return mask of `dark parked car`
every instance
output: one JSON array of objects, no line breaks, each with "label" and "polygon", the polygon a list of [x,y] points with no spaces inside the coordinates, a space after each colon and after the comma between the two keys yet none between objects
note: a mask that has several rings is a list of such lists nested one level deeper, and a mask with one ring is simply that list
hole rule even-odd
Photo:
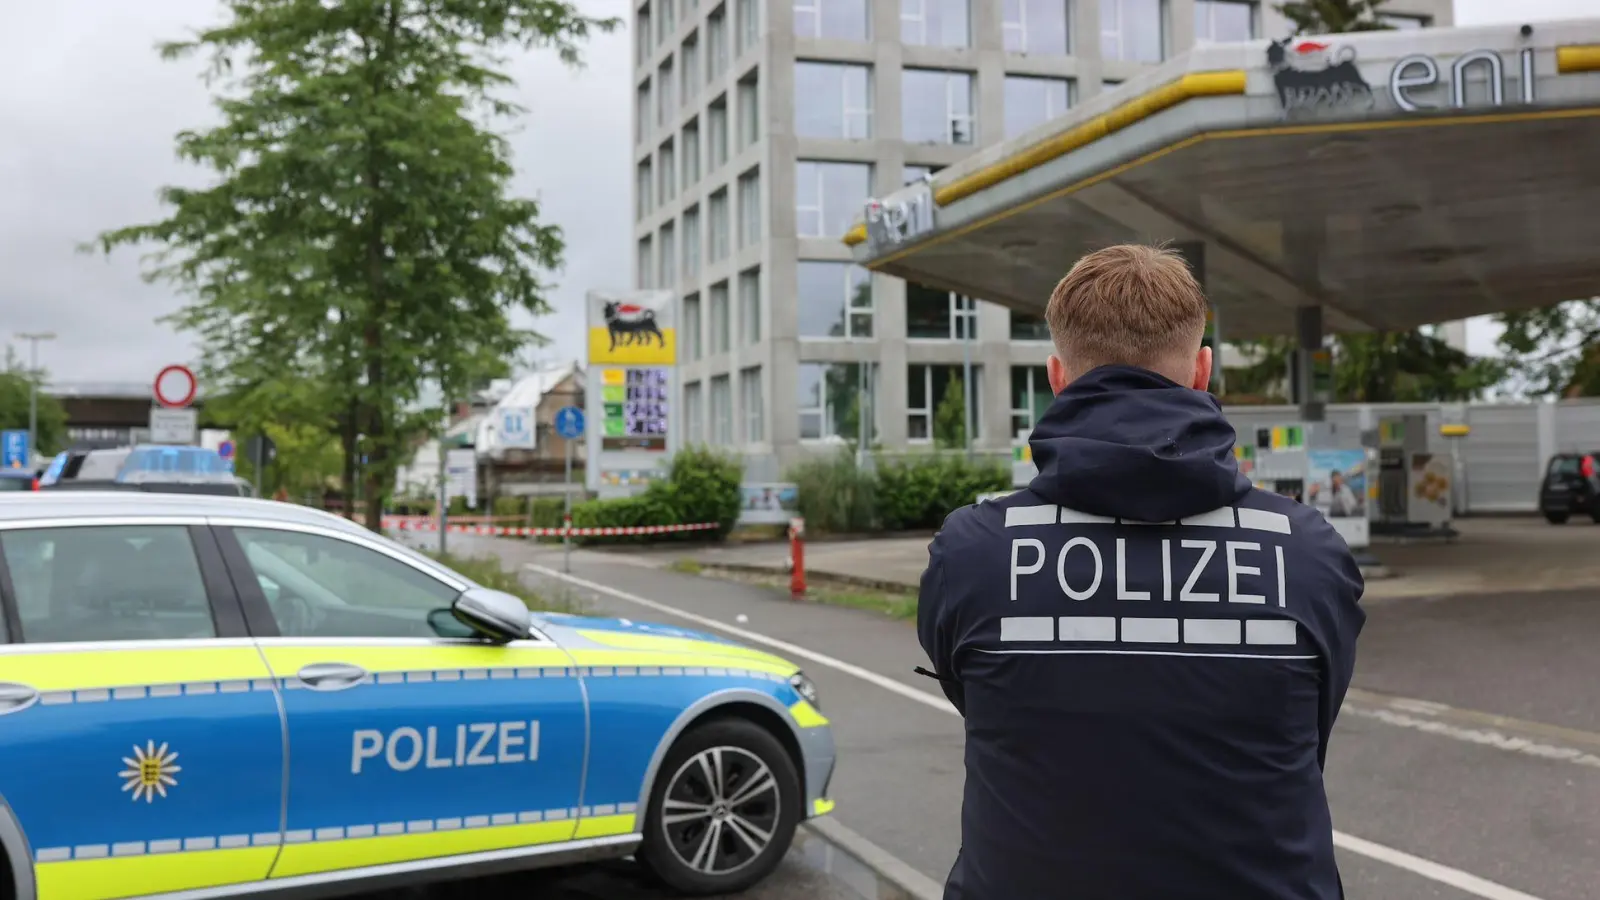
[{"label": "dark parked car", "polygon": [[1546,475],[1540,490],[1540,510],[1551,524],[1563,524],[1574,514],[1586,514],[1600,524],[1600,452],[1586,453],[1563,453],[1553,456],[1548,465]]}]

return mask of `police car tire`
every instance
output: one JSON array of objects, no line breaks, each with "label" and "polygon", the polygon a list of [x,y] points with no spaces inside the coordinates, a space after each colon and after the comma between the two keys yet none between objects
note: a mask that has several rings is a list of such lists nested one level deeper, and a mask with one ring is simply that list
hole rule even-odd
[{"label": "police car tire", "polygon": [[[635,858],[652,877],[674,891],[690,897],[737,893],[761,881],[777,867],[790,847],[800,816],[803,799],[795,763],[781,743],[766,728],[744,719],[728,718],[714,720],[691,729],[669,749],[660,768],[647,807],[643,842]],[[664,805],[674,774],[697,755],[717,747],[751,754],[769,769],[777,784],[779,807],[770,842],[754,859],[729,873],[707,874],[686,864],[673,849],[662,821]]]}]

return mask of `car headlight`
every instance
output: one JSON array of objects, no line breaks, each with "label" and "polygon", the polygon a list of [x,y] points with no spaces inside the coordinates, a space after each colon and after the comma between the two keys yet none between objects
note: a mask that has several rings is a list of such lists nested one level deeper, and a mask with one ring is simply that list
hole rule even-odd
[{"label": "car headlight", "polygon": [[791,686],[803,699],[814,707],[820,708],[817,691],[813,682],[802,672],[797,672],[788,680]]}]

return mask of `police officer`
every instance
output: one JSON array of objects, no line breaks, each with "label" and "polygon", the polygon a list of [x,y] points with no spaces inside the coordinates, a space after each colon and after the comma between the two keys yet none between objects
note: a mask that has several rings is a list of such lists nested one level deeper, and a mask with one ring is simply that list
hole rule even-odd
[{"label": "police officer", "polygon": [[1364,579],[1342,539],[1316,510],[1254,487],[1235,465],[1235,432],[1210,394],[1213,351],[1202,346],[1208,304],[1182,257],[1163,249],[1124,244],[1085,255],[1056,287],[1045,311],[1055,347],[1047,371],[1056,398],[1029,440],[1039,473],[1025,491],[954,512],[934,540],[920,590],[919,637],[949,698],[966,719],[963,845],[948,879],[945,900],[1336,900],[1342,896],[1322,775],[1329,737],[1352,674]]}]

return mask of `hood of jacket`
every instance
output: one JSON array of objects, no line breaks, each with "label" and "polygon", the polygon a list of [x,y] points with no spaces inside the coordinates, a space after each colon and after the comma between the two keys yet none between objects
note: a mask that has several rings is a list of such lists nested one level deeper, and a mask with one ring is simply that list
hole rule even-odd
[{"label": "hood of jacket", "polygon": [[1235,504],[1254,487],[1240,471],[1233,451],[1236,433],[1213,395],[1184,387],[1156,373],[1130,366],[1105,366],[1093,370],[1068,385],[1038,421],[1029,441],[1038,471],[1029,488],[1048,501],[1080,512],[1150,522],[1167,522]]}]

